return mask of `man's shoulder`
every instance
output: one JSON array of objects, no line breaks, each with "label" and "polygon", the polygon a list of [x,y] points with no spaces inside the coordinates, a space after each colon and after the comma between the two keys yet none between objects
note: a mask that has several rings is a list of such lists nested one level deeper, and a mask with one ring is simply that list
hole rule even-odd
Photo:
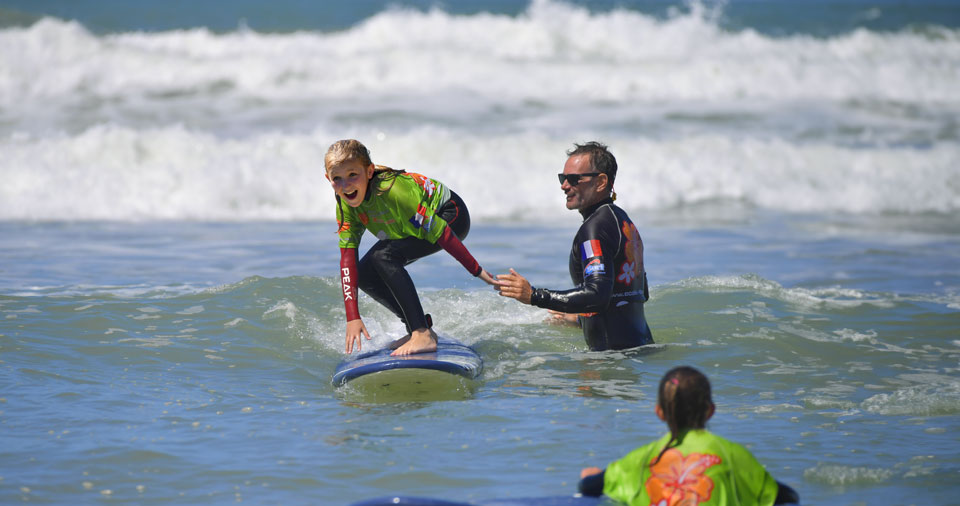
[{"label": "man's shoulder", "polygon": [[629,219],[627,212],[612,202],[607,202],[598,207],[588,216],[584,220],[584,222],[601,219],[615,219],[622,217]]},{"label": "man's shoulder", "polygon": [[578,237],[582,234],[594,234],[600,231],[607,226],[612,226],[619,229],[619,222],[623,219],[630,221],[629,216],[620,208],[611,202],[598,207],[595,211],[585,218],[578,231]]},{"label": "man's shoulder", "polygon": [[609,203],[609,207],[612,212],[611,214],[615,215],[619,220],[627,220],[632,222],[627,212],[622,208],[613,203]]}]

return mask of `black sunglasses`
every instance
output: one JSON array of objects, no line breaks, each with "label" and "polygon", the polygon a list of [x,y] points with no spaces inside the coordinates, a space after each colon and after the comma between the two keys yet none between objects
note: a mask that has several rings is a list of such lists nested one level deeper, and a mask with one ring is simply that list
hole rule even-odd
[{"label": "black sunglasses", "polygon": [[558,174],[558,178],[561,185],[566,181],[568,183],[572,186],[577,186],[579,183],[582,177],[592,176],[596,176],[602,174],[599,172],[590,172],[592,173],[574,174]]}]

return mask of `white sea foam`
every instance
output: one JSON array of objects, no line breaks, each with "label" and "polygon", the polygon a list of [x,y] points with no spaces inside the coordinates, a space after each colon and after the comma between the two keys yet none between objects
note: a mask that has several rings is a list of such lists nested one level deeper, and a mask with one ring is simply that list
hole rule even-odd
[{"label": "white sea foam", "polygon": [[[0,219],[202,219],[225,220],[264,219],[332,219],[333,194],[323,177],[322,158],[327,145],[339,136],[324,130],[306,134],[268,133],[241,140],[225,139],[179,127],[139,130],[116,126],[96,126],[75,135],[0,140]],[[621,205],[629,209],[655,209],[728,199],[768,208],[792,211],[906,212],[949,212],[960,208],[960,190],[954,165],[960,157],[960,145],[941,145],[924,151],[893,149],[863,150],[822,145],[796,145],[778,141],[739,140],[710,135],[663,142],[606,136],[622,167],[616,185]],[[378,162],[422,172],[442,180],[465,198],[475,218],[554,215],[563,198],[552,174],[560,171],[571,138],[552,139],[538,133],[497,136],[458,135],[428,127],[368,143]]]},{"label": "white sea foam", "polygon": [[152,94],[206,93],[275,99],[357,96],[357,92],[394,96],[415,92],[431,94],[438,90],[465,90],[490,99],[530,99],[550,101],[572,99],[628,101],[633,100],[791,98],[876,99],[927,103],[956,102],[956,65],[960,57],[960,37],[947,29],[937,37],[916,33],[877,33],[861,30],[826,40],[805,36],[774,38],[749,30],[725,32],[701,9],[663,21],[628,9],[596,14],[558,1],[534,0],[526,12],[516,17],[485,14],[459,17],[439,11],[388,9],[345,31],[329,33],[260,34],[246,30],[217,35],[205,29],[95,36],[76,23],[46,19],[30,27],[0,30],[5,79],[0,82],[0,96],[4,105],[77,93],[109,97],[146,97]]},{"label": "white sea foam", "polygon": [[[872,293],[854,289],[832,287],[817,289],[811,289],[799,287],[785,288],[780,283],[751,274],[736,276],[703,276],[685,279],[675,283],[658,287],[659,293],[668,293],[676,289],[685,290],[732,291],[749,291],[801,307],[805,309],[822,307],[836,309],[859,307],[866,305],[880,307],[892,307],[898,299],[892,294]],[[758,320],[773,320],[773,314],[762,301],[754,301],[748,307],[720,309],[717,314],[742,314]],[[850,340],[867,340],[872,336],[856,334],[846,328],[835,332],[839,339]],[[923,300],[945,303],[942,297],[923,297]]]},{"label": "white sea foam", "polygon": [[804,478],[814,482],[837,486],[878,484],[888,482],[895,474],[893,470],[881,468],[859,467],[822,463],[804,471]]},{"label": "white sea foam", "polygon": [[390,8],[344,31],[262,34],[244,30],[219,35],[203,29],[96,36],[77,23],[45,19],[28,28],[0,29],[0,220],[139,219],[249,220],[330,219],[334,200],[321,175],[323,151],[335,139],[355,136],[371,146],[376,162],[419,171],[443,180],[466,198],[474,217],[490,219],[554,215],[562,195],[549,176],[559,171],[571,142],[598,138],[610,144],[622,167],[616,190],[627,209],[659,209],[723,200],[787,211],[950,213],[960,209],[959,147],[955,118],[960,109],[956,85],[960,60],[960,35],[947,29],[937,34],[857,31],[827,39],[805,36],[769,37],[750,30],[724,31],[700,8],[663,20],[625,9],[596,13],[556,1],[535,0],[522,15],[455,15]]},{"label": "white sea foam", "polygon": [[287,300],[281,300],[263,314],[264,318],[283,318],[289,321],[289,325],[292,326],[298,314],[298,309],[295,304]]},{"label": "white sea foam", "polygon": [[960,382],[953,377],[939,374],[916,374],[912,375],[903,375],[899,377],[915,384],[899,388],[889,393],[876,394],[864,400],[860,407],[869,412],[884,415],[902,415],[923,416],[952,415],[960,413]]}]

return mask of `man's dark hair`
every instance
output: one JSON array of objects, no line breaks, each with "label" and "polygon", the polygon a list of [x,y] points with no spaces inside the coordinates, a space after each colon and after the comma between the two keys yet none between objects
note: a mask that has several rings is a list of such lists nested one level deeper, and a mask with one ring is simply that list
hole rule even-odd
[{"label": "man's dark hair", "polygon": [[617,173],[617,163],[613,154],[609,151],[607,146],[599,142],[591,141],[583,144],[575,143],[574,148],[566,152],[569,157],[578,155],[589,154],[590,166],[590,171],[603,173],[607,175],[609,180],[610,186],[612,189]]}]

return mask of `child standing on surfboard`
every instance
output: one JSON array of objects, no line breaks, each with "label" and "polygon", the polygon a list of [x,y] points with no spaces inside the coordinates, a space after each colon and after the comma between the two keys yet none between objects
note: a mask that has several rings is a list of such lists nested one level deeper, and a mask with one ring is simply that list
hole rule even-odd
[{"label": "child standing on surfboard", "polygon": [[[408,334],[391,345],[396,348],[392,355],[407,355],[437,350],[437,336],[432,330],[429,315],[425,315],[412,280],[403,266],[443,249],[455,258],[473,275],[494,286],[497,282],[478,263],[461,242],[469,232],[470,220],[466,206],[460,197],[439,181],[421,175],[372,164],[368,149],[357,140],[348,139],[332,143],[325,156],[326,176],[336,193],[339,245],[341,253],[340,272],[347,320],[346,337],[346,353],[360,349],[363,335],[369,340],[370,336],[359,314],[357,299],[357,287],[397,315],[406,326]],[[379,238],[361,260],[357,261],[359,243],[366,229]]]},{"label": "child standing on surfboard", "polygon": [[705,425],[714,413],[710,384],[705,375],[692,367],[683,366],[670,369],[660,381],[655,412],[668,425],[670,432],[658,440],[636,449],[604,470],[594,467],[582,469],[579,489],[584,495],[597,496],[604,494],[628,505],[712,505],[731,504],[764,506],[799,502],[799,497],[793,489],[774,480],[746,448],[707,431]]}]

